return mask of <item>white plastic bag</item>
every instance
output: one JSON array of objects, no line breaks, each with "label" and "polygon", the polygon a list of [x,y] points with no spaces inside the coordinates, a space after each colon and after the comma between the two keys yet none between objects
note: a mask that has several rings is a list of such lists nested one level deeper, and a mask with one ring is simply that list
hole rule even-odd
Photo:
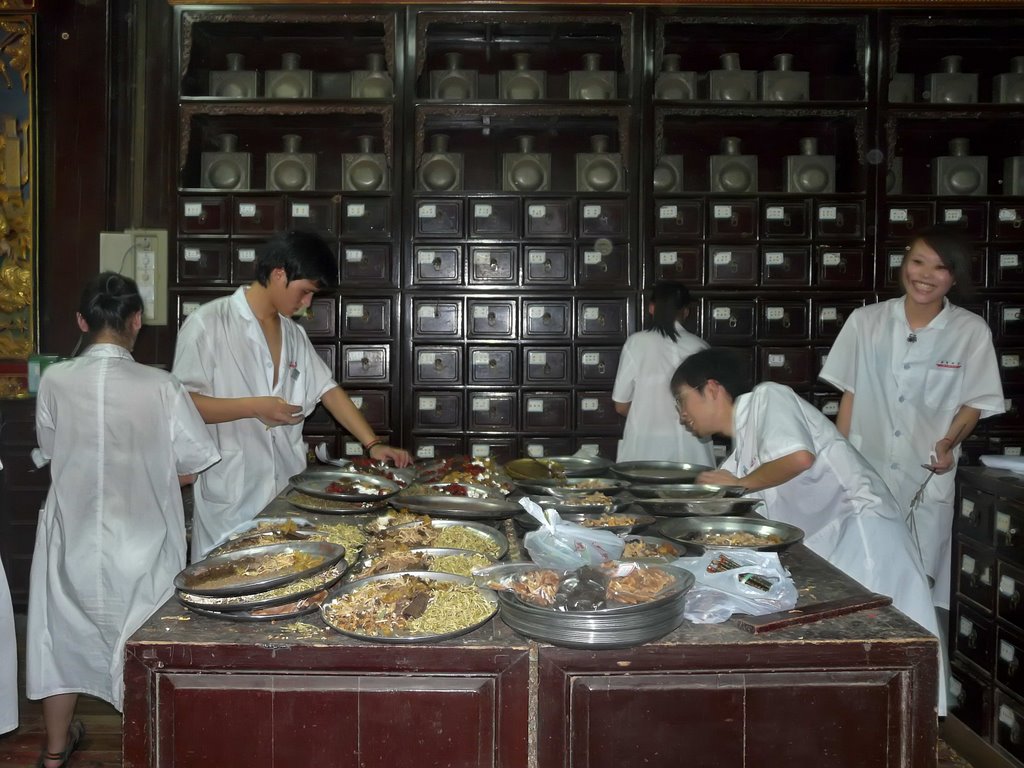
[{"label": "white plastic bag", "polygon": [[[672,564],[685,568],[695,575],[696,583],[686,595],[684,617],[695,623],[721,623],[734,614],[760,615],[792,609],[797,603],[797,590],[787,570],[782,566],[777,553],[756,551],[749,549],[732,549],[727,552],[728,557],[739,564],[739,568],[713,573],[707,571],[707,566],[724,553],[720,550],[709,550],[699,557],[678,559]],[[749,584],[749,575],[761,576],[772,582],[770,589],[765,591]]]},{"label": "white plastic bag", "polygon": [[562,520],[558,513],[550,509],[543,509],[529,498],[523,496],[519,504],[540,523],[540,528],[525,535],[524,544],[532,560],[541,567],[570,571],[588,565],[594,566],[621,557],[626,541],[609,531],[589,528]]}]

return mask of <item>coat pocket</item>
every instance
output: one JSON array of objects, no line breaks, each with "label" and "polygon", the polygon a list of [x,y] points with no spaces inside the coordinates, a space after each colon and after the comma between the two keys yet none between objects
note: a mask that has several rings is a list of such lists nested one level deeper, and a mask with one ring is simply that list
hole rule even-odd
[{"label": "coat pocket", "polygon": [[963,368],[941,368],[937,367],[928,371],[925,376],[924,401],[928,407],[941,411],[955,410],[962,404],[961,397],[963,374]]}]

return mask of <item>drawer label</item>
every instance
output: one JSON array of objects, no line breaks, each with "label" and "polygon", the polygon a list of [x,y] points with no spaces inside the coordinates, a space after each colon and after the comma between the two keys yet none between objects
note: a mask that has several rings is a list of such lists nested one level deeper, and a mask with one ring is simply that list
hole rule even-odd
[{"label": "drawer label", "polygon": [[1015,650],[1012,645],[1005,641],[1000,641],[999,646],[999,655],[1000,659],[1008,663],[1012,662],[1015,656]]},{"label": "drawer label", "polygon": [[417,307],[417,318],[432,319],[437,317],[437,308],[435,305],[428,304]]},{"label": "drawer label", "polygon": [[766,307],[765,314],[767,320],[772,321],[782,320],[785,315],[784,307]]},{"label": "drawer label", "polygon": [[1019,255],[1015,253],[999,253],[999,266],[1002,268],[1019,268]]},{"label": "drawer label", "polygon": [[767,266],[780,266],[784,264],[784,254],[781,252],[767,252],[765,255],[765,261]]},{"label": "drawer label", "polygon": [[1016,354],[1005,354],[1001,356],[1001,366],[1004,368],[1011,368],[1015,369],[1020,367],[1020,356]]},{"label": "drawer label", "polygon": [[975,559],[969,555],[965,554],[962,556],[961,567],[961,572],[970,575],[974,573],[976,565]]},{"label": "drawer label", "polygon": [[357,395],[350,395],[350,399],[354,406],[358,409],[362,409],[364,402],[363,396]]},{"label": "drawer label", "polygon": [[970,636],[973,630],[973,623],[969,619],[961,617],[959,624],[959,634],[963,636]]},{"label": "drawer label", "polygon": [[889,254],[889,268],[898,268],[902,265],[904,256],[902,253],[894,252]]},{"label": "drawer label", "polygon": [[532,365],[546,365],[546,352],[531,351],[528,355],[528,362]]},{"label": "drawer label", "polygon": [[835,221],[837,218],[837,208],[834,206],[823,206],[819,208],[819,221]]},{"label": "drawer label", "polygon": [[529,318],[534,319],[539,319],[543,318],[546,312],[546,308],[543,306],[538,306],[534,305],[529,307],[528,314]]},{"label": "drawer label", "polygon": [[477,366],[482,365],[490,365],[490,357],[489,352],[477,350],[473,352],[472,359],[472,363]]},{"label": "drawer label", "polygon": [[363,261],[363,251],[360,249],[345,249],[345,258],[347,262],[357,263]]},{"label": "drawer label", "polygon": [[601,217],[602,209],[600,205],[591,205],[583,205],[583,219],[595,219]]},{"label": "drawer label", "polygon": [[546,206],[541,204],[532,204],[528,206],[528,216],[531,218],[544,218],[547,213]]},{"label": "drawer label", "polygon": [[491,216],[493,212],[493,207],[489,204],[478,203],[474,205],[474,218],[486,218]]},{"label": "drawer label", "polygon": [[823,307],[820,311],[820,320],[825,321],[836,321],[838,317],[838,312],[836,307]]},{"label": "drawer label", "polygon": [[527,455],[535,458],[539,458],[544,456],[544,449],[542,445],[538,444],[528,444],[526,448],[527,448]]},{"label": "drawer label", "polygon": [[254,262],[256,257],[256,251],[252,248],[240,248],[237,253],[239,262],[248,263]]},{"label": "drawer label", "polygon": [[479,444],[475,443],[471,445],[471,455],[475,458],[485,458],[489,457],[491,452],[489,444]]},{"label": "drawer label", "polygon": [[592,321],[600,319],[600,313],[598,307],[585,307],[583,313],[583,319],[586,321]]},{"label": "drawer label", "polygon": [[1014,308],[1004,308],[1003,313],[1003,320],[1013,322],[1021,320],[1021,308],[1016,307]]},{"label": "drawer label", "polygon": [[979,580],[983,585],[990,586],[992,585],[991,567],[986,567],[979,576]]},{"label": "drawer label", "polygon": [[1004,448],[1003,454],[1009,456],[1021,456],[1021,446],[1008,446]]},{"label": "drawer label", "polygon": [[1012,597],[1016,592],[1016,582],[1012,577],[1003,575],[1000,579],[998,587],[998,590],[1000,594],[1006,597]]},{"label": "drawer label", "polygon": [[416,447],[416,454],[417,458],[431,459],[435,457],[435,446],[431,445],[424,445]]},{"label": "drawer label", "polygon": [[485,305],[475,305],[473,308],[473,319],[487,319],[490,313],[490,307]]},{"label": "drawer label", "polygon": [[781,206],[769,206],[766,210],[766,220],[771,221],[779,221],[784,219],[784,208]]},{"label": "drawer label", "polygon": [[490,409],[490,399],[486,397],[480,397],[479,396],[471,398],[471,407],[474,412],[487,411]]},{"label": "drawer label", "polygon": [[908,221],[908,213],[907,209],[897,208],[892,208],[889,213],[889,221],[895,223]]},{"label": "drawer label", "polygon": [[678,253],[675,251],[659,251],[659,264],[662,266],[668,266],[676,263],[678,259]]},{"label": "drawer label", "polygon": [[433,366],[441,361],[441,357],[437,353],[429,352],[420,352],[418,356],[418,364],[421,366]]},{"label": "drawer label", "polygon": [[528,259],[530,264],[537,265],[543,264],[545,261],[547,256],[545,251],[531,250],[528,254]]},{"label": "drawer label", "polygon": [[975,505],[974,501],[969,499],[964,498],[962,500],[960,513],[962,517],[971,517],[974,511]]},{"label": "drawer label", "polygon": [[544,413],[544,401],[539,398],[529,398],[527,401],[527,413]]},{"label": "drawer label", "polygon": [[1015,723],[1015,719],[1014,714],[1011,708],[1002,704],[999,708],[998,718],[1001,725],[1005,725],[1012,728]]},{"label": "drawer label", "polygon": [[432,204],[424,204],[419,207],[418,212],[418,216],[421,218],[435,218],[437,214],[436,205]]},{"label": "drawer label", "polygon": [[786,362],[785,355],[781,354],[770,354],[768,357],[768,363],[769,367],[774,368],[784,367]]},{"label": "drawer label", "polygon": [[190,262],[197,262],[201,260],[201,253],[200,249],[196,248],[185,248],[183,254],[185,261]]},{"label": "drawer label", "polygon": [[310,214],[310,206],[306,203],[293,203],[291,206],[291,214],[293,218],[309,218]]},{"label": "drawer label", "polygon": [[364,203],[348,203],[346,209],[348,217],[359,218],[364,216],[366,211]]},{"label": "drawer label", "polygon": [[417,259],[418,263],[423,264],[432,262],[436,256],[436,252],[431,250],[422,250],[417,252]]},{"label": "drawer label", "polygon": [[478,251],[474,253],[473,262],[477,265],[486,265],[490,263],[491,255],[489,251]]},{"label": "drawer label", "polygon": [[419,410],[434,410],[437,406],[437,401],[436,397],[426,396],[422,396],[418,398],[418,406]]},{"label": "drawer label", "polygon": [[841,266],[841,254],[834,252],[827,252],[822,254],[822,262],[823,266],[830,267]]},{"label": "drawer label", "polygon": [[586,366],[594,366],[600,364],[600,354],[597,352],[586,352],[582,354],[582,364]]},{"label": "drawer label", "polygon": [[597,265],[602,263],[603,259],[601,252],[594,250],[589,250],[584,252],[584,263],[587,265]]},{"label": "drawer label", "polygon": [[348,350],[346,358],[348,362],[359,362],[363,359],[365,354],[364,350],[354,349],[356,350]]},{"label": "drawer label", "polygon": [[954,698],[958,698],[962,691],[962,686],[960,682],[954,677],[950,677],[948,681],[948,688],[949,692]]},{"label": "drawer label", "polygon": [[959,223],[963,218],[963,213],[962,209],[953,208],[945,210],[943,215],[945,223]]},{"label": "drawer label", "polygon": [[184,203],[184,216],[192,218],[201,216],[203,212],[203,207],[201,203],[189,202]]},{"label": "drawer label", "polygon": [[839,401],[835,400],[827,400],[822,407],[822,413],[827,416],[836,416],[839,411]]},{"label": "drawer label", "polygon": [[714,320],[729,320],[732,316],[731,308],[726,307],[715,307],[712,314]]},{"label": "drawer label", "polygon": [[713,263],[717,266],[727,265],[732,263],[732,251],[719,251],[714,254]]},{"label": "drawer label", "polygon": [[675,218],[678,214],[678,207],[675,205],[660,205],[658,213],[660,219],[670,219]]},{"label": "drawer label", "polygon": [[713,215],[715,219],[728,219],[732,217],[733,213],[731,205],[714,205],[713,210]]},{"label": "drawer label", "polygon": [[1011,520],[1010,515],[1004,512],[996,512],[995,519],[996,531],[1002,533],[1009,533],[1011,529]]},{"label": "drawer label", "polygon": [[998,220],[1001,222],[1013,222],[1017,220],[1017,213],[1015,209],[1011,208],[1000,208],[998,212]]},{"label": "drawer label", "polygon": [[182,303],[182,315],[187,316],[191,314],[197,310],[201,306],[200,302],[187,301]]},{"label": "drawer label", "polygon": [[586,397],[581,400],[581,407],[582,411],[591,412],[599,410],[599,402],[597,398]]},{"label": "drawer label", "polygon": [[345,314],[347,318],[351,318],[362,317],[364,314],[364,304],[354,303],[346,306]]},{"label": "drawer label", "polygon": [[346,441],[344,445],[344,453],[348,456],[361,456],[363,453],[363,449],[362,444],[357,441]]},{"label": "drawer label", "polygon": [[238,207],[238,212],[240,217],[247,218],[255,217],[257,213],[256,205],[251,203],[240,203]]}]

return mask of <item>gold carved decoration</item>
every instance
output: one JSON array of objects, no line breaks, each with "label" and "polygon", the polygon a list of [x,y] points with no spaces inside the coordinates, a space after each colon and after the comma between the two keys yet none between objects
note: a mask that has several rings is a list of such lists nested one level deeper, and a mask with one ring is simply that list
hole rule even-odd
[{"label": "gold carved decoration", "polygon": [[[34,17],[0,13],[0,398],[18,395],[24,382],[19,375],[5,375],[35,352],[34,270],[35,252],[35,191],[32,184],[34,161],[34,80],[33,61]],[[0,10],[35,7],[33,2],[0,0]]]}]

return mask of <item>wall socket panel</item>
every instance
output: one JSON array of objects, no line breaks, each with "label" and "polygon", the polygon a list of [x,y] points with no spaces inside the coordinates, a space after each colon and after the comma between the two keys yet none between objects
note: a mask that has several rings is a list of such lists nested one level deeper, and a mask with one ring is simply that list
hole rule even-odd
[{"label": "wall socket panel", "polygon": [[100,232],[100,271],[114,271],[134,279],[138,285],[143,301],[143,323],[147,325],[167,325],[168,289],[167,271],[168,267],[167,242],[167,230],[134,229],[123,232]]}]

